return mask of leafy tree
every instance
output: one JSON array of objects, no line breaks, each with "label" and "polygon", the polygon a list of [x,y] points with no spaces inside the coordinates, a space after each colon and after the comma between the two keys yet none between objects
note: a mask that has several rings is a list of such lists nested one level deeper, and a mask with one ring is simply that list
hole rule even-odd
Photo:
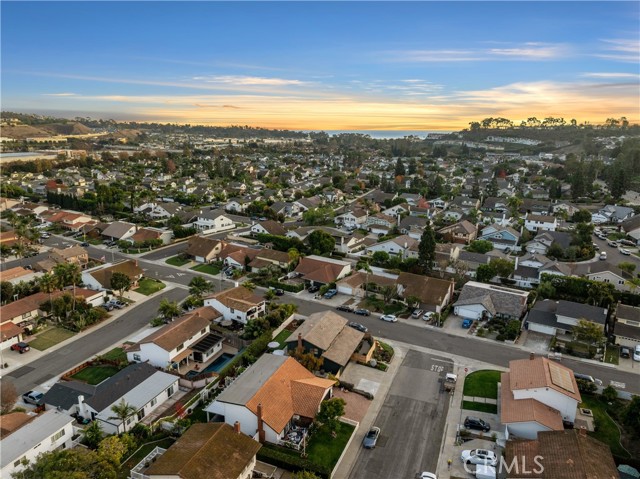
[{"label": "leafy tree", "polygon": [[505,278],[510,277],[513,272],[515,267],[514,263],[506,259],[500,258],[495,258],[490,261],[490,263],[495,270],[498,276]]},{"label": "leafy tree", "polygon": [[163,298],[160,303],[158,311],[160,315],[161,315],[166,319],[171,319],[180,315],[180,309],[176,301],[171,302],[167,298]]},{"label": "leafy tree", "polygon": [[493,242],[486,240],[476,240],[471,242],[467,248],[468,251],[478,253],[485,254],[493,250]]},{"label": "leafy tree", "polygon": [[558,259],[562,259],[564,255],[564,250],[562,247],[557,241],[553,241],[551,245],[549,247],[547,251],[547,255],[548,257]]},{"label": "leafy tree", "polygon": [[119,436],[111,436],[107,437],[100,442],[98,449],[98,456],[106,462],[110,463],[117,467],[121,464],[123,458],[126,457],[126,454],[137,447],[136,439],[130,434],[125,433]]},{"label": "leafy tree", "polygon": [[635,395],[625,408],[623,417],[625,423],[630,429],[636,437],[640,437],[640,396]]},{"label": "leafy tree", "polygon": [[618,268],[622,269],[621,270],[631,274],[635,271],[637,265],[635,263],[629,262],[622,262],[618,264]]},{"label": "leafy tree", "polygon": [[580,209],[580,210],[573,214],[572,219],[573,222],[578,223],[590,223],[591,221],[591,214],[589,210],[584,209]]},{"label": "leafy tree", "polygon": [[582,319],[579,319],[577,323],[573,328],[573,334],[576,339],[587,342],[590,344],[600,344],[604,342],[605,338],[604,332],[600,326],[593,322]]},{"label": "leafy tree", "polygon": [[313,372],[319,371],[322,367],[324,362],[324,357],[317,357],[311,352],[306,352],[295,349],[291,355],[303,366],[310,371]]},{"label": "leafy tree", "polygon": [[58,450],[42,454],[24,468],[12,474],[12,479],[117,479],[120,466],[100,456],[97,451],[81,448]]},{"label": "leafy tree", "polygon": [[433,267],[435,260],[435,255],[436,243],[435,234],[430,224],[428,224],[424,229],[418,248],[418,264],[425,272],[429,272]]},{"label": "leafy tree", "polygon": [[0,389],[0,414],[6,414],[10,412],[13,408],[18,398],[18,394],[14,384],[11,380],[5,378]]},{"label": "leafy tree", "polygon": [[72,310],[75,310],[76,304],[76,297],[75,293],[76,285],[82,283],[80,267],[74,263],[65,263],[58,263],[53,269],[53,273],[59,287],[63,287],[71,285],[73,286],[73,301]]},{"label": "leafy tree", "polygon": [[114,272],[111,277],[110,284],[111,288],[117,291],[121,300],[124,293],[130,289],[132,285],[130,277],[124,273],[120,272]]},{"label": "leafy tree", "polygon": [[607,402],[612,402],[616,400],[618,396],[616,389],[610,385],[605,388],[604,389],[601,394],[602,398]]},{"label": "leafy tree", "polygon": [[214,289],[214,285],[201,276],[194,276],[189,283],[189,293],[194,296],[201,297],[206,293],[210,292]]},{"label": "leafy tree", "polygon": [[555,297],[556,293],[555,287],[553,285],[550,281],[542,281],[539,285],[537,289],[538,295],[543,298],[547,299]]},{"label": "leafy tree", "polygon": [[491,264],[482,264],[477,267],[476,271],[476,275],[475,279],[480,282],[488,283],[496,276],[497,272],[494,266],[490,263]]},{"label": "leafy tree", "polygon": [[10,282],[6,281],[2,281],[0,284],[0,303],[10,302],[12,300],[14,292],[14,285]]},{"label": "leafy tree", "polygon": [[309,246],[313,254],[320,255],[327,255],[333,252],[335,245],[335,241],[333,237],[325,231],[319,230],[315,230],[308,236],[308,240]]},{"label": "leafy tree", "polygon": [[104,437],[104,433],[102,429],[100,421],[93,421],[83,432],[84,439],[84,443],[91,449],[96,449]]},{"label": "leafy tree", "polygon": [[377,251],[373,253],[372,258],[372,263],[377,266],[383,266],[387,264],[389,260],[390,257],[388,253],[384,251]]},{"label": "leafy tree", "polygon": [[394,173],[394,176],[404,176],[406,173],[405,169],[404,164],[400,158],[398,158],[396,162]]},{"label": "leafy tree", "polygon": [[111,406],[111,411],[115,414],[108,419],[117,419],[121,421],[126,433],[127,427],[127,420],[131,417],[137,413],[137,408],[134,406],[126,402],[123,397],[120,402]]},{"label": "leafy tree", "polygon": [[247,280],[242,283],[242,286],[247,289],[251,291],[253,291],[256,289],[256,285],[254,282]]},{"label": "leafy tree", "polygon": [[320,406],[320,410],[316,416],[316,421],[320,423],[324,427],[328,428],[330,431],[335,432],[339,430],[340,425],[339,418],[345,414],[345,408],[346,402],[341,398],[333,398],[322,402]]},{"label": "leafy tree", "polygon": [[383,296],[385,303],[389,303],[393,297],[397,294],[397,290],[395,286],[391,285],[386,285],[380,289],[380,291]]}]

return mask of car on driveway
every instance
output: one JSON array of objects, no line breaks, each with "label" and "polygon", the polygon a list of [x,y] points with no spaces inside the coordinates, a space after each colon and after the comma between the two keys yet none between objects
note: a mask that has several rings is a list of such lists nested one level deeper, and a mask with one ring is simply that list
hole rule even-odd
[{"label": "car on driveway", "polygon": [[489,450],[481,449],[475,449],[473,450],[463,450],[461,454],[461,459],[463,463],[470,464],[477,464],[495,466],[497,463],[497,458],[494,452]]},{"label": "car on driveway", "polygon": [[436,314],[433,312],[425,312],[422,318],[424,321],[428,321]]},{"label": "car on driveway", "polygon": [[354,310],[351,306],[343,305],[339,305],[336,309],[339,311],[341,311],[353,313],[354,311]]},{"label": "car on driveway", "polygon": [[630,348],[624,346],[620,348],[620,357],[625,358],[630,358],[631,354],[631,352]]},{"label": "car on driveway", "polygon": [[315,293],[319,291],[320,287],[316,285],[312,285],[308,287],[307,290],[310,293]]},{"label": "car on driveway", "polygon": [[368,309],[360,308],[361,309],[357,309],[353,312],[357,315],[366,316],[370,316],[370,312]]},{"label": "car on driveway", "polygon": [[620,248],[619,251],[622,255],[631,255],[631,251],[627,249],[624,248]]},{"label": "car on driveway", "polygon": [[361,324],[356,322],[350,322],[349,321],[348,326],[357,330],[365,333],[368,332],[368,328]]},{"label": "car on driveway", "polygon": [[122,309],[127,306],[127,303],[123,302],[119,300],[112,300],[107,303],[108,304],[117,309]]},{"label": "car on driveway", "polygon": [[366,435],[363,441],[363,447],[367,449],[371,449],[375,448],[378,438],[380,434],[380,427],[372,427]]},{"label": "car on driveway", "polygon": [[469,329],[471,326],[473,322],[473,320],[468,318],[464,319],[463,318],[462,327],[462,328],[467,329]]},{"label": "car on driveway", "polygon": [[40,392],[32,390],[22,395],[22,398],[25,403],[32,404],[38,406],[42,405],[43,403],[44,394]]},{"label": "car on driveway", "polygon": [[640,361],[640,345],[636,345],[634,349],[633,358],[634,361]]},{"label": "car on driveway", "polygon": [[324,294],[324,298],[326,299],[330,299],[337,295],[337,290],[335,289],[330,289]]},{"label": "car on driveway", "polygon": [[380,316],[383,321],[392,322],[397,322],[397,317],[394,315],[389,314],[387,315]]},{"label": "car on driveway", "polygon": [[17,342],[19,343],[12,344],[10,349],[16,351],[17,351],[21,354],[30,350],[30,346],[27,343],[23,342]]},{"label": "car on driveway", "polygon": [[638,246],[634,242],[629,240],[623,239],[619,240],[618,239],[618,243],[622,245],[633,247]]},{"label": "car on driveway", "polygon": [[421,309],[415,309],[412,314],[412,318],[417,319],[421,317],[423,315],[424,311]]},{"label": "car on driveway", "polygon": [[464,425],[465,429],[471,429],[480,430],[486,432],[490,431],[491,427],[490,424],[481,419],[476,417],[471,417],[469,416],[465,418]]}]

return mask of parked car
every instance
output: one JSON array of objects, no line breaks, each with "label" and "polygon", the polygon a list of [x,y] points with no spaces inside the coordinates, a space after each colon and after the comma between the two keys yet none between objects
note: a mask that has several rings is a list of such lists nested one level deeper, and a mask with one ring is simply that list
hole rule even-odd
[{"label": "parked car", "polygon": [[34,391],[32,390],[22,395],[22,398],[25,403],[32,404],[38,406],[42,405],[43,403],[44,394],[40,392]]},{"label": "parked car", "polygon": [[417,319],[421,317],[423,315],[424,311],[421,309],[415,309],[412,314],[412,318]]},{"label": "parked car", "polygon": [[630,348],[624,346],[620,348],[620,357],[625,358],[630,358],[631,356],[631,352]]},{"label": "parked car", "polygon": [[392,322],[397,322],[397,317],[394,315],[389,314],[387,315],[380,316],[383,321]]},{"label": "parked car", "polygon": [[119,300],[112,300],[107,303],[108,304],[117,309],[121,309],[127,306],[127,303],[123,302]]},{"label": "parked car", "polygon": [[428,472],[421,472],[416,474],[416,479],[437,479],[437,477],[434,473]]},{"label": "parked car", "polygon": [[115,307],[111,304],[109,303],[105,303],[99,306],[109,312],[113,310],[114,308]]},{"label": "parked car", "polygon": [[478,464],[494,466],[497,464],[497,458],[494,452],[489,450],[481,449],[475,449],[473,450],[463,450],[461,454],[461,459],[463,463],[470,464]]},{"label": "parked car", "polygon": [[622,240],[618,240],[618,243],[622,245],[633,247],[637,244],[632,241],[625,239],[620,239]]},{"label": "parked car", "polygon": [[370,316],[370,312],[368,309],[360,308],[361,309],[357,309],[353,312],[357,315],[366,316]]},{"label": "parked car", "polygon": [[320,287],[316,285],[310,285],[307,290],[310,293],[315,293],[319,291]]},{"label": "parked car", "polygon": [[279,288],[270,287],[269,289],[273,291],[276,296],[283,296],[285,293],[283,289]]},{"label": "parked car", "polygon": [[587,382],[596,384],[599,386],[603,385],[602,384],[602,380],[598,379],[594,379],[593,376],[584,374],[576,373],[574,373],[574,377],[578,380],[582,380]]},{"label": "parked car", "polygon": [[348,325],[350,327],[365,333],[368,332],[368,328],[361,324],[356,322],[349,322]]},{"label": "parked car", "polygon": [[469,318],[464,318],[462,324],[462,328],[467,329],[469,329],[473,323],[473,320]]},{"label": "parked car", "polygon": [[593,246],[596,251],[599,251],[600,249],[599,245],[598,245],[595,243],[593,243]]},{"label": "parked car", "polygon": [[324,298],[326,299],[330,299],[337,295],[337,290],[335,289],[330,289],[324,294]]},{"label": "parked car", "polygon": [[354,310],[352,307],[345,305],[341,305],[336,308],[336,309],[340,311],[349,312],[351,313],[355,311]]},{"label": "parked car", "polygon": [[369,449],[375,448],[378,438],[380,434],[380,427],[372,427],[366,435],[363,441],[363,447]]},{"label": "parked car", "polygon": [[19,343],[12,344],[10,349],[16,351],[17,351],[21,354],[30,350],[30,346],[27,343],[23,342],[17,342]]},{"label": "parked car", "polygon": [[465,418],[464,425],[465,428],[470,429],[480,430],[486,432],[490,431],[491,428],[490,424],[481,419],[476,417],[471,417],[469,416]]},{"label": "parked car", "polygon": [[631,251],[627,249],[624,248],[620,248],[619,251],[622,255],[631,255]]},{"label": "parked car", "polygon": [[422,318],[424,321],[428,321],[433,318],[433,316],[436,314],[433,312],[425,312]]},{"label": "parked car", "polygon": [[47,239],[51,237],[51,234],[46,232],[42,232],[44,233],[41,233],[40,237],[43,239]]},{"label": "parked car", "polygon": [[602,260],[606,260],[607,258],[607,253],[605,252],[601,252],[599,256],[599,259]]},{"label": "parked car", "polygon": [[611,241],[611,240],[607,242],[607,245],[611,247],[617,248],[618,247],[618,243],[615,241]]},{"label": "parked car", "polygon": [[640,345],[636,345],[634,349],[633,358],[634,361],[640,361]]},{"label": "parked car", "polygon": [[90,246],[90,244],[86,242],[83,242],[79,245],[82,247],[86,248]]}]

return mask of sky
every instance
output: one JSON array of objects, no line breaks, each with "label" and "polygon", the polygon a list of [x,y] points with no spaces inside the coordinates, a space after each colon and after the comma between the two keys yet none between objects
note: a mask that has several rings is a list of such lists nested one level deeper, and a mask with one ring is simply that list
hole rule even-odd
[{"label": "sky", "polygon": [[111,119],[218,125],[242,125],[300,130],[456,130],[487,117],[504,117],[515,121],[552,116],[596,124],[624,116],[632,123],[640,123],[640,2],[519,2],[16,2],[3,0],[1,4],[1,110]]}]

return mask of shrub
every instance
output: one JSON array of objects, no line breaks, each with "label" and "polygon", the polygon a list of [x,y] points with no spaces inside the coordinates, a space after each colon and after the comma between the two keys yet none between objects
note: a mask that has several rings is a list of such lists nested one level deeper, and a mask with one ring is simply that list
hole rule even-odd
[{"label": "shrub", "polygon": [[295,455],[290,452],[276,446],[268,445],[263,445],[257,455],[257,459],[281,468],[295,472],[306,470],[314,473],[323,478],[328,478],[331,472],[327,467],[316,464],[305,458]]}]

